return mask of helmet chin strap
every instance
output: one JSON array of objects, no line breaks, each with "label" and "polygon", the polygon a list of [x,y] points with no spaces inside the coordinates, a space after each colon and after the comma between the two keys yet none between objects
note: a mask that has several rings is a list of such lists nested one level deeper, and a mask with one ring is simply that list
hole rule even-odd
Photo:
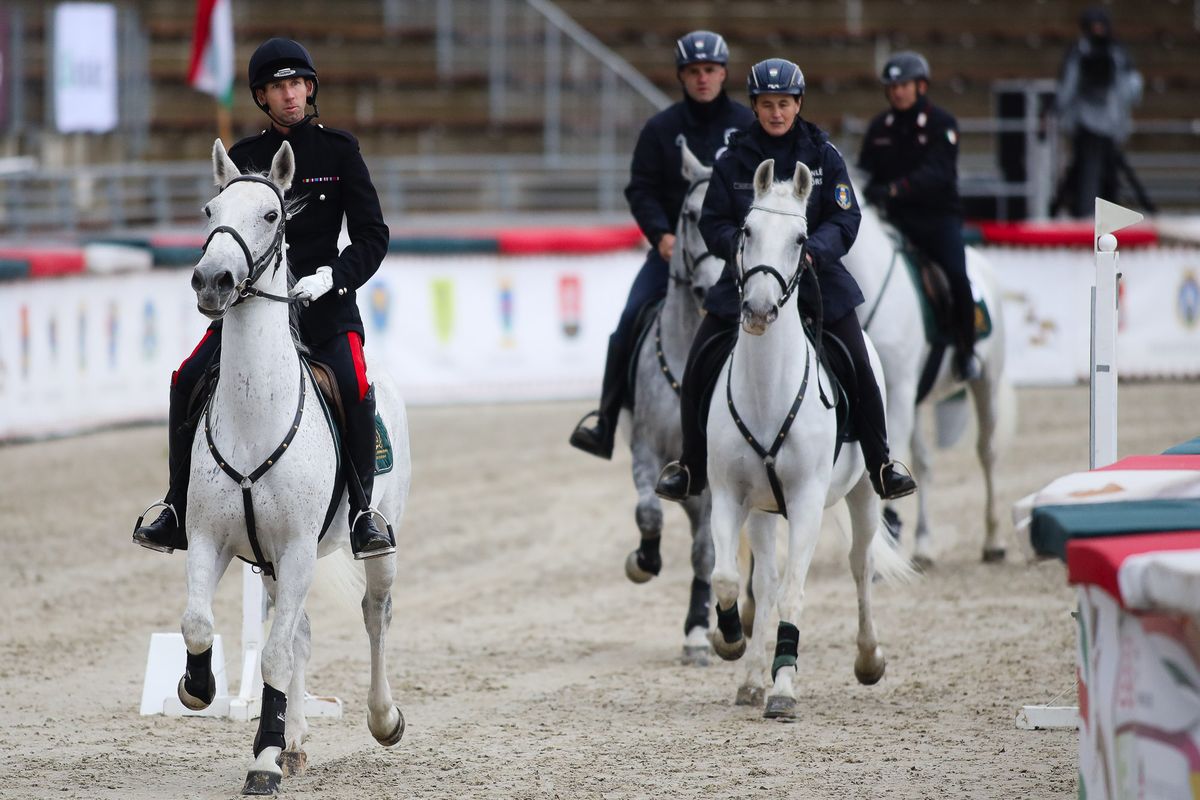
[{"label": "helmet chin strap", "polygon": [[279,120],[272,114],[268,105],[264,103],[259,105],[260,109],[268,116],[273,123],[281,127],[291,129],[307,123],[313,119],[319,117],[319,111],[314,98],[310,98],[306,101],[306,105],[312,105],[314,111],[310,114],[306,113],[302,119],[290,124]]}]

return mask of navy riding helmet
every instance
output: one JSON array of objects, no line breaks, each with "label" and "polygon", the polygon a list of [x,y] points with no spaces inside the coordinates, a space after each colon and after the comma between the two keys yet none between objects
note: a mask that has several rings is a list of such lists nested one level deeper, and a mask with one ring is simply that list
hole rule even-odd
[{"label": "navy riding helmet", "polygon": [[805,81],[803,73],[795,63],[781,58],[772,58],[759,62],[753,66],[747,79],[748,94],[751,98],[763,94],[786,94],[798,97],[803,96],[805,91]]},{"label": "navy riding helmet", "polygon": [[895,54],[886,62],[881,74],[881,81],[885,86],[889,86],[913,80],[921,80],[930,81],[930,68],[928,62],[921,54],[911,51],[904,51]]},{"label": "navy riding helmet", "polygon": [[299,77],[311,79],[313,83],[312,93],[307,97],[307,102],[312,105],[316,116],[316,98],[319,88],[319,82],[314,63],[307,49],[296,41],[284,38],[275,37],[267,40],[258,47],[250,58],[248,69],[248,81],[253,100],[263,111],[269,113],[268,106],[259,103],[255,91],[273,81],[293,77]]},{"label": "navy riding helmet", "polygon": [[728,64],[728,48],[723,37],[713,32],[704,30],[695,30],[678,39],[676,43],[675,57],[677,69],[681,69],[685,66],[698,63],[715,63],[723,66]]}]

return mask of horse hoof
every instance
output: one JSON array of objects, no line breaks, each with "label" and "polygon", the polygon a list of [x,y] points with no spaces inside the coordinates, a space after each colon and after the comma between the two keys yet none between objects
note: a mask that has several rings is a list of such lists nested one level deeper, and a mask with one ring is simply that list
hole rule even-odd
[{"label": "horse hoof", "polygon": [[278,792],[282,777],[280,773],[257,770],[252,770],[247,775],[246,782],[240,794],[244,795],[265,796],[273,795]]},{"label": "horse hoof", "polygon": [[683,649],[681,663],[686,666],[690,666],[705,667],[710,665],[709,656],[710,648],[706,645],[688,645],[684,644]]},{"label": "horse hoof", "polygon": [[919,554],[913,556],[911,562],[914,569],[921,573],[927,572],[933,568],[934,562],[932,558],[926,555]]},{"label": "horse hoof", "polygon": [[306,753],[302,750],[283,750],[279,756],[278,763],[282,771],[283,777],[292,777],[302,775],[306,769],[307,765],[307,758]]},{"label": "horse hoof", "polygon": [[763,705],[765,695],[765,691],[763,687],[756,687],[742,686],[738,688],[735,705],[757,707]]},{"label": "horse hoof", "polygon": [[656,575],[643,569],[639,566],[637,556],[639,552],[635,550],[630,553],[627,558],[625,564],[625,572],[629,580],[635,583],[641,584],[649,581]]},{"label": "horse hoof", "polygon": [[982,557],[983,563],[999,563],[1005,561],[1006,557],[1006,549],[1002,547],[992,547],[984,549]]},{"label": "horse hoof", "polygon": [[731,643],[726,642],[719,630],[713,632],[710,638],[713,648],[719,657],[727,661],[734,661],[740,659],[745,652],[746,648],[746,639],[744,636]]},{"label": "horse hoof", "polygon": [[208,677],[208,697],[206,699],[192,695],[185,687],[185,677],[181,677],[177,686],[177,695],[182,704],[191,711],[201,711],[208,708],[215,696],[216,690],[215,677],[210,673]]},{"label": "horse hoof", "polygon": [[878,657],[876,668],[868,670],[862,667],[857,659],[854,668],[854,674],[859,683],[863,685],[873,685],[879,682],[882,678],[886,670],[886,659],[882,657]]},{"label": "horse hoof", "polygon": [[787,721],[796,719],[796,699],[784,696],[771,696],[766,699],[766,705],[763,717],[769,719],[777,719]]},{"label": "horse hoof", "polygon": [[401,739],[405,731],[406,725],[404,717],[402,712],[398,706],[394,706],[396,712],[398,716],[398,720],[395,726],[390,733],[383,735],[378,734],[372,729],[372,734],[380,744],[386,747],[391,747],[398,743]]}]

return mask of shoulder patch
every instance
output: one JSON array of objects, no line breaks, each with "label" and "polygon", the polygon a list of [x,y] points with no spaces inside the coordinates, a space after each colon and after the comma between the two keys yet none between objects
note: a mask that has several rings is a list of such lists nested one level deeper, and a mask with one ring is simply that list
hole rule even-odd
[{"label": "shoulder patch", "polygon": [[850,209],[852,202],[852,196],[849,185],[843,183],[838,183],[835,187],[834,197],[837,204],[841,209],[846,210]]}]

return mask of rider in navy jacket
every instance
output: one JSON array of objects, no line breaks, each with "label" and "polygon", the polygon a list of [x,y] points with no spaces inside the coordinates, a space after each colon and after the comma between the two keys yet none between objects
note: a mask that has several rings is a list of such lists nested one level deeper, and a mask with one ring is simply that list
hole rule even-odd
[{"label": "rider in navy jacket", "polygon": [[730,99],[723,89],[729,52],[723,37],[710,31],[693,31],[676,42],[676,63],[685,98],[650,118],[641,131],[632,158],[630,182],[624,191],[632,213],[651,247],[633,285],[616,329],[610,337],[599,409],[585,416],[571,434],[570,443],[581,450],[606,459],[611,457],[618,416],[628,390],[629,362],[635,357],[636,323],[642,312],[666,297],[669,265],[678,219],[689,186],[682,176],[681,138],[702,163],[713,164],[734,132],[750,124],[754,117],[748,108]]},{"label": "rider in navy jacket", "polygon": [[927,94],[930,72],[926,59],[915,51],[895,53],[884,66],[882,80],[890,108],[873,119],[863,140],[858,165],[870,175],[864,194],[918,249],[942,267],[949,281],[954,309],[955,366],[961,378],[971,380],[979,377],[979,362],[974,357],[975,327],[975,304],[966,267],[965,247],[962,236],[962,210],[957,184],[958,126],[952,114],[930,103]]},{"label": "rider in navy jacket", "polygon": [[[790,179],[798,162],[806,163],[813,175],[814,189],[806,205],[809,228],[805,259],[818,278],[825,329],[844,342],[855,368],[854,384],[845,386],[853,402],[854,420],[872,484],[886,500],[915,492],[916,483],[889,460],[882,396],[875,381],[855,307],[864,301],[860,289],[840,261],[855,240],[861,217],[843,158],[819,128],[799,118],[804,92],[804,76],[794,63],[781,59],[769,59],[753,66],[747,83],[757,120],[744,135],[737,137],[717,163],[703,207],[699,228],[710,250],[727,260],[725,271],[706,299],[707,313],[694,339],[682,380],[681,417],[684,437],[682,458],[664,468],[655,491],[665,499],[684,500],[690,494],[700,494],[706,483],[706,410],[717,377],[736,340],[741,311],[737,253],[742,225],[754,198],[753,177],[761,162],[774,158],[777,178]],[[800,291],[811,284],[802,279]]]},{"label": "rider in navy jacket", "polygon": [[[315,124],[318,77],[309,52],[295,41],[273,37],[258,47],[249,62],[249,85],[256,104],[271,118],[271,125],[258,135],[241,140],[230,149],[230,157],[241,171],[266,171],[284,141],[291,143],[296,165],[291,189],[287,194],[289,213],[286,229],[288,269],[297,278],[289,293],[299,306],[299,333],[310,357],[332,367],[345,413],[344,443],[349,469],[351,544],[356,558],[371,558],[395,552],[390,535],[375,524],[370,504],[375,470],[375,393],[368,379],[362,347],[364,332],[354,293],[375,273],[387,251],[389,232],[382,218],[378,197],[354,136]],[[191,446],[197,420],[188,412],[218,354],[222,328],[218,320],[172,377],[169,416],[169,449],[170,485],[158,518],[135,529],[133,540],[144,547],[168,553],[186,547],[186,505]],[[339,252],[338,240],[344,215],[352,244]]]}]

